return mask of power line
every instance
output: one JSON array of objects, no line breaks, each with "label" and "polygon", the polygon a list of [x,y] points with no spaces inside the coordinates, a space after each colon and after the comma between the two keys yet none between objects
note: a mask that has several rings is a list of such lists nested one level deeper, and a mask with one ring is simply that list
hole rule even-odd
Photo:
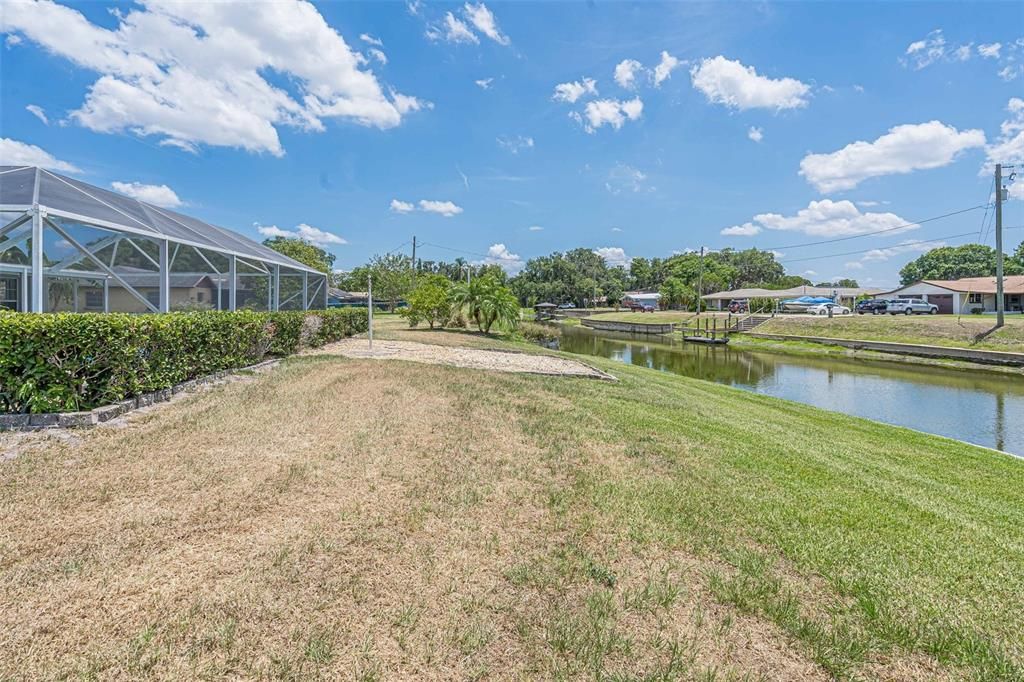
[{"label": "power line", "polygon": [[[869,249],[819,256],[794,259],[785,259],[778,261],[781,263],[791,263],[825,259],[853,255],[857,255],[877,250],[885,250],[885,247],[881,248],[876,247]],[[901,244],[892,246],[886,248],[893,248],[903,246],[926,244],[944,240],[967,236],[976,235],[975,231],[950,235],[927,240],[915,240],[907,244]]]},{"label": "power line", "polygon": [[[981,221],[981,228],[979,231],[979,241],[984,244],[986,228],[986,224],[989,214],[989,206],[986,206],[986,209]],[[994,186],[994,177],[986,193],[986,202],[992,195],[992,189]]]},{"label": "power line", "polygon": [[424,246],[432,247],[454,252],[486,258],[490,258],[496,260],[502,260],[506,261],[517,262],[522,259],[504,257],[506,256],[496,256],[492,254],[487,254],[450,247],[424,242],[418,242],[421,247]]},{"label": "power line", "polygon": [[832,243],[881,234],[920,225],[942,219],[984,208],[990,208],[992,203],[986,203],[945,214],[924,219],[919,221],[909,222],[896,226],[887,228],[880,230],[842,237],[811,242],[781,246],[767,247],[760,247],[764,250],[777,250],[798,248]]}]

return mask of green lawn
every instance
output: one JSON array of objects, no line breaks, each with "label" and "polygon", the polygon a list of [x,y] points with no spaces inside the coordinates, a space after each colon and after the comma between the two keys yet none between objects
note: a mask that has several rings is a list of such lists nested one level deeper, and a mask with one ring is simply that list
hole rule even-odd
[{"label": "green lawn", "polygon": [[1024,352],[1024,316],[1016,315],[1006,317],[1006,326],[976,343],[976,337],[994,326],[995,316],[924,316],[856,315],[831,318],[814,316],[787,315],[774,318],[756,328],[757,333],[826,337],[831,338],[872,340],[956,347],[970,347],[991,350]]},{"label": "green lawn", "polygon": [[[0,678],[533,679],[644,680],[877,679],[1024,680],[1024,461],[980,448],[696,380],[589,357],[585,361],[619,377],[618,383],[489,372],[400,362],[311,355],[288,359],[276,370],[165,405],[120,427],[81,432],[73,438],[0,436],[0,451],[18,453],[0,466]],[[544,353],[535,347],[461,333],[408,330],[384,316],[379,337]]]}]

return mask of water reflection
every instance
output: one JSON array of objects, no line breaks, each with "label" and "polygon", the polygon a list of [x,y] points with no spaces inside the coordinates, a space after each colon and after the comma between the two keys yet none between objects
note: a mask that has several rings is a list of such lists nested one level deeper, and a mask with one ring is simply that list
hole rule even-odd
[{"label": "water reflection", "polygon": [[560,348],[571,352],[610,358],[620,362],[707,380],[858,416],[938,434],[1024,456],[1024,381],[1021,377],[888,362],[750,352],[724,346],[713,347],[685,343],[680,340],[602,332],[579,327],[564,327]]}]

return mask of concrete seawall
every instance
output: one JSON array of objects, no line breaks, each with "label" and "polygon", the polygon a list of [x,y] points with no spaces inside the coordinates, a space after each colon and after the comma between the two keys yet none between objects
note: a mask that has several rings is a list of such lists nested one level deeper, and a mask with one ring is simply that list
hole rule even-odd
[{"label": "concrete seawall", "polygon": [[653,323],[649,324],[588,319],[581,319],[581,325],[595,330],[620,332],[636,334],[670,334],[673,330],[673,324],[669,323]]},{"label": "concrete seawall", "polygon": [[984,364],[1024,367],[1024,353],[1008,352],[890,342],[782,335],[751,332],[746,334],[753,338],[783,341],[798,341],[838,346],[858,350],[868,350],[924,357],[964,360]]}]

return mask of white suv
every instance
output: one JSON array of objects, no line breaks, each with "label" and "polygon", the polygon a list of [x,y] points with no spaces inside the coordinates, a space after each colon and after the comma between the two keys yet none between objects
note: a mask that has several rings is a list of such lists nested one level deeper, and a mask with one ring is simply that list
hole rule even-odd
[{"label": "white suv", "polygon": [[921,299],[898,299],[889,301],[886,307],[886,311],[891,315],[902,313],[907,315],[918,314],[938,314],[938,306]]}]

